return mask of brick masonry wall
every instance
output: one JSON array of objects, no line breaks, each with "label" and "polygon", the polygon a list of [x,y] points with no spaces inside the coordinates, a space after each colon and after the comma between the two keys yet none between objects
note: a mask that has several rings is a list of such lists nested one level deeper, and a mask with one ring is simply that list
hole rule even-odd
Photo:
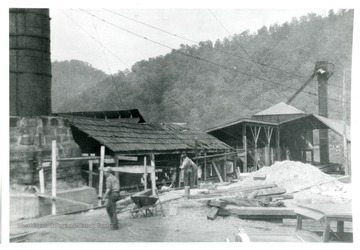
[{"label": "brick masonry wall", "polygon": [[[51,148],[52,140],[57,140],[57,150],[59,158],[76,157],[81,156],[81,151],[79,147],[74,141],[69,123],[61,117],[48,116],[26,117],[10,116],[10,184],[15,185],[39,185],[39,178],[37,169],[39,158],[47,159],[51,159]],[[71,161],[73,162],[62,162],[58,165],[57,176],[58,188],[61,190],[79,187],[85,185],[84,181],[81,176],[81,167],[80,162]],[[46,189],[51,190],[51,168],[44,168],[45,183]]]}]

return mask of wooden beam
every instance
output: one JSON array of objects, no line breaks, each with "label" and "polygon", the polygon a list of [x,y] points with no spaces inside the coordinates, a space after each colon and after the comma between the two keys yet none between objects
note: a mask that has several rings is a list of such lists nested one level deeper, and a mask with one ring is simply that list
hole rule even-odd
[{"label": "wooden beam", "polygon": [[216,207],[212,207],[207,215],[207,219],[213,220],[216,219],[217,215],[219,209]]},{"label": "wooden beam", "polygon": [[286,193],[286,189],[281,187],[278,187],[274,188],[264,189],[257,191],[256,197],[266,196],[275,195],[285,194]]},{"label": "wooden beam", "polygon": [[[140,165],[136,165],[138,166],[127,166],[115,167],[111,167],[112,171],[117,172],[127,173],[138,174],[144,174],[145,172],[145,170],[144,166]],[[147,166],[147,173],[150,173],[155,172],[155,168],[152,166]],[[104,168],[100,168],[100,170],[104,170]]]},{"label": "wooden beam", "polygon": [[103,180],[104,176],[103,175],[105,153],[105,147],[103,146],[101,146],[100,155],[100,167],[99,185],[99,193],[98,198],[99,198],[98,202],[98,206],[100,206],[102,205],[102,201],[101,199],[103,195]]},{"label": "wooden beam", "polygon": [[281,157],[280,144],[280,127],[276,128],[276,157],[277,155],[276,159],[279,161],[281,161]]},{"label": "wooden beam", "polygon": [[273,131],[273,128],[271,127],[265,127],[264,130],[267,138],[267,142],[265,154],[265,164],[266,166],[270,166],[272,164],[270,154],[271,154],[270,151],[270,147],[271,139]]},{"label": "wooden beam", "polygon": [[212,161],[212,164],[219,178],[220,182],[223,182],[223,180],[219,171],[215,163],[215,161]]},{"label": "wooden beam", "polygon": [[[40,191],[42,194],[45,193],[45,185],[44,170],[42,166],[42,158],[40,155],[38,158],[38,166],[37,166],[39,170],[39,181]],[[42,134],[38,135],[41,136],[41,135]],[[41,146],[41,143],[40,144]]]},{"label": "wooden beam", "polygon": [[226,164],[226,160],[225,156],[223,161],[224,167],[223,165],[224,173],[224,181],[227,182],[227,168]]},{"label": "wooden beam", "polygon": [[153,153],[151,156],[151,167],[153,167],[153,171],[151,173],[151,177],[152,191],[152,195],[155,196],[156,194],[156,183],[155,168],[155,156]]},{"label": "wooden beam", "polygon": [[[119,167],[119,160],[117,155],[115,155],[114,159],[115,157],[115,167]],[[115,177],[119,180],[120,180],[119,176],[119,172],[116,171],[115,173]]]},{"label": "wooden beam", "polygon": [[64,198],[60,197],[52,196],[44,194],[35,193],[36,196],[43,198],[50,199],[54,201],[54,200],[58,200],[67,202],[76,204],[83,205],[90,207],[92,207],[92,205],[87,203],[77,201]]},{"label": "wooden beam", "polygon": [[295,218],[296,214],[292,208],[287,208],[265,207],[241,207],[230,205],[228,205],[225,209],[231,214],[237,215],[241,218],[251,217],[255,217],[259,218],[260,217],[264,219],[271,219],[275,217]]},{"label": "wooden beam", "polygon": [[147,170],[148,172],[147,168],[148,170],[147,165],[147,158],[148,157],[144,156],[144,190],[148,189],[147,188],[147,172],[148,174]]},{"label": "wooden beam", "polygon": [[192,158],[196,160],[199,159],[205,159],[214,158],[218,158],[226,156],[230,156],[235,155],[241,153],[243,153],[243,150],[238,150],[234,152],[224,153],[221,154],[207,155],[206,152],[204,156],[193,157],[195,158]]},{"label": "wooden beam", "polygon": [[244,165],[243,170],[246,174],[247,172],[247,151],[248,151],[247,147],[247,143],[246,128],[246,124],[244,123],[242,127],[242,131],[243,149],[245,153],[243,161],[243,167]]},{"label": "wooden beam", "polygon": [[[56,140],[53,140],[52,143],[52,196],[55,197],[56,197],[56,182],[57,178],[56,174],[57,170],[57,155],[56,148],[57,150]],[[52,201],[52,215],[56,215],[56,203],[55,199],[53,200]]]},{"label": "wooden beam", "polygon": [[[250,126],[251,131],[253,136],[254,142],[254,151],[255,155],[254,158],[254,166],[255,170],[258,170],[257,164],[258,166],[258,162],[259,158],[258,160],[257,144],[259,136],[261,130],[261,126],[258,127],[258,126]],[[254,127],[254,129],[252,128]]]},{"label": "wooden beam", "polygon": [[138,157],[136,156],[131,156],[119,155],[115,155],[117,156],[119,160],[132,161],[138,161]]},{"label": "wooden beam", "polygon": [[88,176],[89,180],[88,185],[90,187],[92,187],[93,183],[93,161],[90,160],[89,163],[89,171]]},{"label": "wooden beam", "polygon": [[[207,177],[207,161],[205,161],[204,164],[204,180],[206,183]],[[207,155],[206,151],[204,156],[206,157]]]},{"label": "wooden beam", "polygon": [[[59,162],[62,161],[77,161],[84,160],[90,161],[90,159],[93,163],[98,164],[100,163],[100,160],[98,159],[91,159],[95,157],[85,157],[81,159],[81,157],[76,157],[78,158],[69,158],[57,159],[57,165],[59,165]],[[116,162],[115,161],[113,158],[105,158],[104,161],[104,163],[108,164],[112,164]],[[42,168],[51,167],[51,162],[47,160],[45,162],[45,159],[43,163],[42,161]]]}]

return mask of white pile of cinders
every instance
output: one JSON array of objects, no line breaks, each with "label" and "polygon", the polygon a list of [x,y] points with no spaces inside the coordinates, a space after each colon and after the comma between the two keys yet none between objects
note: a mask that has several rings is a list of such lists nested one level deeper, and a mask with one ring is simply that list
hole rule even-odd
[{"label": "white pile of cinders", "polygon": [[[289,161],[283,161],[281,162],[277,162],[269,167],[265,167],[255,172],[251,173],[241,181],[236,184],[241,186],[252,185],[256,183],[261,184],[275,184],[286,189],[288,193],[292,193],[302,198],[307,197],[324,202],[329,199],[333,202],[348,202],[351,198],[351,193],[350,184],[345,184],[340,182],[335,178],[323,172],[313,165],[299,162]],[[259,180],[255,177],[261,175],[266,176],[264,180]],[[325,198],[320,196],[328,196]]]}]

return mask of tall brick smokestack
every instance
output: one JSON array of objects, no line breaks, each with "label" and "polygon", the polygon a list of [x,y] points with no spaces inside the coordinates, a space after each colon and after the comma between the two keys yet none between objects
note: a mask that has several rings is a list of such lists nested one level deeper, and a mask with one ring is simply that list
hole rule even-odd
[{"label": "tall brick smokestack", "polygon": [[[333,74],[334,65],[326,61],[320,61],[316,63],[315,69],[316,73],[318,82],[318,107],[319,115],[324,117],[328,117],[328,80]],[[329,138],[328,129],[322,129],[319,131],[320,157],[320,162],[327,163],[329,162]]]},{"label": "tall brick smokestack", "polygon": [[10,116],[30,116],[51,115],[51,70],[50,47],[50,24],[49,9],[24,9],[12,8],[10,11]]}]

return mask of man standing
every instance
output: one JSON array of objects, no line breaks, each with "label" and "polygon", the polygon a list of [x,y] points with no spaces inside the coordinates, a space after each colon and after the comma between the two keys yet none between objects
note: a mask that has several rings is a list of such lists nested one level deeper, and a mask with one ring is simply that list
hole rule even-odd
[{"label": "man standing", "polygon": [[103,200],[104,202],[106,198],[108,195],[108,202],[106,206],[106,208],[108,215],[110,219],[111,227],[112,230],[119,230],[118,221],[116,210],[116,201],[118,201],[120,197],[119,194],[120,190],[120,186],[119,181],[112,173],[111,167],[106,167],[104,171],[104,173],[106,177],[106,191],[104,197],[103,195]]},{"label": "man standing", "polygon": [[[188,158],[186,153],[183,153],[181,156],[181,164],[180,169],[183,169],[184,173],[184,186],[190,186],[190,188],[193,188],[196,182],[197,177],[198,175],[197,168],[198,168],[196,164],[189,158]],[[190,182],[189,180],[190,178]]]}]

